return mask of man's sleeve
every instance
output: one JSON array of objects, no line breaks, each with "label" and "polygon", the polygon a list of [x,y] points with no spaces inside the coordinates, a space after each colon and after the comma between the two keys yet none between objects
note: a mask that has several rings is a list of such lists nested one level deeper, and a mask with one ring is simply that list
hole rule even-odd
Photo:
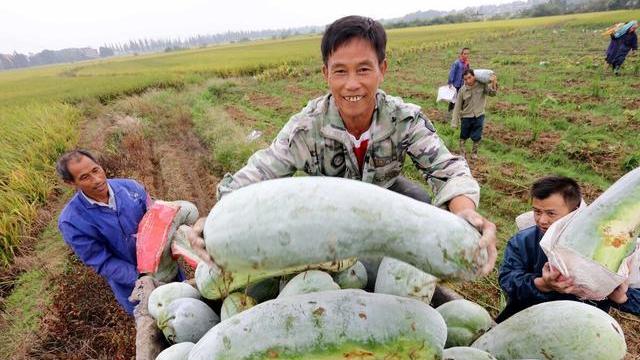
[{"label": "man's sleeve", "polygon": [[478,183],[472,176],[469,167],[463,158],[451,154],[436,133],[432,123],[421,113],[411,121],[405,139],[408,153],[415,165],[422,173],[425,179],[431,186],[435,195],[434,202],[435,206],[445,207],[450,200],[460,195],[466,196],[474,202],[477,208],[479,202],[480,190]]},{"label": "man's sleeve", "polygon": [[503,262],[499,271],[499,282],[500,286],[507,295],[510,301],[523,304],[528,304],[550,300],[550,297],[536,288],[534,284],[534,279],[540,276],[539,274],[528,272],[527,263],[527,256],[532,255],[527,253],[522,240],[514,236],[508,243],[504,253]]},{"label": "man's sleeve", "polygon": [[462,93],[462,88],[460,88],[457,93],[456,96],[456,100],[453,111],[452,117],[457,120],[457,124],[461,124],[461,112],[463,100]]},{"label": "man's sleeve", "polygon": [[629,313],[640,316],[640,289],[636,288],[629,288],[627,292],[627,296],[628,298],[627,302],[622,304],[618,304],[611,302],[613,306],[617,308],[621,311]]},{"label": "man's sleeve", "polygon": [[251,184],[267,180],[272,179],[290,176],[296,171],[297,156],[299,144],[292,144],[290,139],[292,131],[297,131],[291,119],[280,132],[268,148],[260,150],[252,155],[245,166],[234,174],[227,173],[220,182],[217,188],[217,197],[219,201],[225,195],[233,191]]},{"label": "man's sleeve", "polygon": [[114,256],[105,246],[95,239],[87,235],[72,224],[68,222],[60,222],[59,229],[65,240],[71,247],[76,255],[80,258],[82,262],[91,267],[99,274],[118,283],[127,284],[132,284],[136,281],[138,273],[135,266]]}]

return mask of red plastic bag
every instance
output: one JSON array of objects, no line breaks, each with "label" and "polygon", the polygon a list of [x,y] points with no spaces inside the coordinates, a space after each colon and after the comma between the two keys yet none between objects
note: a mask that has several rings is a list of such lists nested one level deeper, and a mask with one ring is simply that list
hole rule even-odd
[{"label": "red plastic bag", "polygon": [[136,246],[137,268],[139,273],[157,273],[160,262],[161,256],[168,242],[172,223],[179,209],[176,207],[160,202],[155,202],[143,217],[138,227]]}]

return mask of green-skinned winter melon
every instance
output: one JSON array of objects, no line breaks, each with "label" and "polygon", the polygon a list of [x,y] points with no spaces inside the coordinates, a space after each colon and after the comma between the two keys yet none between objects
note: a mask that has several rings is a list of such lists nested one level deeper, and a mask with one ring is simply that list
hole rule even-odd
[{"label": "green-skinned winter melon", "polygon": [[605,312],[594,306],[580,302],[564,300],[542,303],[526,309],[514,315],[490,330],[474,342],[471,346],[488,352],[499,360],[516,359],[610,360],[622,360],[626,353],[626,344],[624,335],[620,326],[614,319]]},{"label": "green-skinned winter melon", "polygon": [[207,274],[212,278],[201,291],[205,297],[217,298],[246,284],[248,279],[252,281],[297,271],[304,266],[363,256],[389,256],[408,263],[439,278],[473,279],[487,262],[486,250],[479,247],[480,234],[463,219],[451,213],[374,185],[352,180],[324,177],[296,177],[261,182],[239,189],[224,197],[211,211],[205,224],[204,235],[207,250],[216,264]]},{"label": "green-skinned winter melon", "polygon": [[612,272],[617,272],[623,259],[629,255],[635,248],[637,238],[640,233],[640,168],[636,168],[618,180],[585,209],[576,214],[561,235],[558,241],[558,245],[567,247],[577,252],[586,258],[591,259],[600,264]]},{"label": "green-skinned winter melon", "polygon": [[366,355],[375,359],[393,358],[404,359],[441,359],[446,333],[446,327],[440,314],[429,306],[419,301],[390,295],[369,293],[350,289],[305,294],[267,301],[222,322],[210,330],[195,346],[190,354],[189,360],[219,359],[262,359],[267,358],[290,359],[342,359],[349,354],[354,358]]}]

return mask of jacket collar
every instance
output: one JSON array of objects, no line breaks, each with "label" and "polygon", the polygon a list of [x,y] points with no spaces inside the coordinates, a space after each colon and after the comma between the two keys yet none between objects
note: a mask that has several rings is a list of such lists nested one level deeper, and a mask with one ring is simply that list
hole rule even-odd
[{"label": "jacket collar", "polygon": [[[105,208],[105,207],[94,202],[93,203],[89,201],[85,194],[78,190],[75,195],[83,205],[86,208]],[[109,187],[110,193],[110,199],[113,195],[114,202],[117,207],[117,195],[122,189],[119,187],[109,179],[107,179],[107,183]]]},{"label": "jacket collar", "polygon": [[[376,107],[374,111],[370,130],[372,138],[372,142],[379,142],[389,137],[395,130],[390,121],[395,120],[393,117],[393,109],[386,103],[386,95],[382,90],[378,90],[376,97]],[[325,99],[325,108],[324,123],[321,129],[321,134],[326,137],[340,142],[348,147],[350,140],[346,128],[333,98],[329,93]]]}]

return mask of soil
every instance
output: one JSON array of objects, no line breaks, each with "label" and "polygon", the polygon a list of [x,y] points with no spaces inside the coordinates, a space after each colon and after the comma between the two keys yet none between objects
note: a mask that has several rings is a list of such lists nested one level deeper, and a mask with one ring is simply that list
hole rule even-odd
[{"label": "soil", "polygon": [[554,132],[541,132],[536,135],[530,130],[520,131],[516,131],[508,129],[498,123],[488,121],[485,125],[484,132],[486,137],[510,146],[529,149],[531,153],[538,156],[542,156],[554,150],[561,140],[561,134]]},{"label": "soil", "polygon": [[256,120],[252,117],[248,115],[241,109],[237,107],[232,105],[227,105],[229,106],[225,106],[225,111],[228,115],[232,117],[233,120],[243,125],[248,127],[252,127],[256,124]]},{"label": "soil", "polygon": [[281,97],[276,97],[261,93],[255,92],[247,95],[250,102],[260,107],[264,107],[272,109],[278,112],[283,112],[286,108],[282,101]]}]

